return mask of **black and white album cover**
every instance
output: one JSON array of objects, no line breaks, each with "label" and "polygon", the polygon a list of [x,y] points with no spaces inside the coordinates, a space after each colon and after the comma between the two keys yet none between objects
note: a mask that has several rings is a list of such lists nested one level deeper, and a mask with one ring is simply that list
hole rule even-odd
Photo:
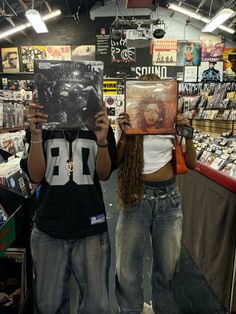
[{"label": "black and white album cover", "polygon": [[42,129],[71,129],[73,128],[85,130],[89,130],[94,129],[95,114],[101,110],[102,102],[102,96],[103,66],[103,62],[99,61],[72,61],[50,60],[35,60],[34,66],[35,72],[35,80],[38,96],[38,102],[44,106],[43,111],[48,114],[48,121],[42,125]]}]

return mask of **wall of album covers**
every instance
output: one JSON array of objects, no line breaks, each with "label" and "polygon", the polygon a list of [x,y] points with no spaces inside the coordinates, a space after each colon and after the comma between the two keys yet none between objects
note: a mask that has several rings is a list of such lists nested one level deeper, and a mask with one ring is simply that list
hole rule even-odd
[{"label": "wall of album covers", "polygon": [[[198,33],[198,36],[193,32],[193,39],[184,40],[185,36],[184,32],[175,35],[169,28],[165,37],[161,39],[126,39],[128,30],[123,30],[121,39],[117,40],[112,39],[110,33],[114,17],[96,17],[94,21],[82,16],[78,24],[71,19],[64,19],[52,26],[49,34],[35,35],[32,30],[32,35],[29,39],[21,35],[14,40],[16,47],[2,47],[0,59],[1,82],[1,89],[8,90],[27,90],[29,84],[33,87],[34,59],[59,60],[100,60],[104,62],[104,79],[134,77],[147,73],[156,73],[163,79],[176,79],[181,82],[196,83],[236,81],[236,45],[232,42],[227,44],[222,37]],[[122,107],[122,92],[116,92],[107,90],[104,94],[104,98],[108,106],[110,119],[114,122],[114,118]],[[177,33],[181,31],[177,22],[176,27]],[[189,31],[187,38],[191,38]],[[179,39],[171,39],[171,36]]]}]

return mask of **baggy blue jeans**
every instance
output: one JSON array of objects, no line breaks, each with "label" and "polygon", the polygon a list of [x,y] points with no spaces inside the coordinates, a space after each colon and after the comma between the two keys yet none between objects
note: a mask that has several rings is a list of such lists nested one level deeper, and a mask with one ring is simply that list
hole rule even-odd
[{"label": "baggy blue jeans", "polygon": [[34,226],[31,236],[31,250],[33,262],[34,306],[34,314],[70,314],[69,298],[68,291],[68,280],[72,271],[78,284],[80,298],[78,308],[78,314],[110,314],[108,292],[110,257],[110,244],[107,232],[100,234],[79,239],[71,240],[64,240],[51,237],[38,229]]},{"label": "baggy blue jeans", "polygon": [[180,258],[182,227],[182,223],[183,217],[181,207],[181,199],[180,194],[175,182],[175,178],[170,180],[161,182],[146,182],[144,185],[144,195],[142,201],[131,208],[119,211],[116,232],[116,294],[120,310],[120,313],[127,313],[138,314],[142,311],[144,300],[142,286],[143,277],[142,273],[144,253],[147,243],[151,238],[153,256],[152,265],[152,305],[156,314],[174,314],[179,313],[179,307],[174,298],[172,288],[172,281]]}]

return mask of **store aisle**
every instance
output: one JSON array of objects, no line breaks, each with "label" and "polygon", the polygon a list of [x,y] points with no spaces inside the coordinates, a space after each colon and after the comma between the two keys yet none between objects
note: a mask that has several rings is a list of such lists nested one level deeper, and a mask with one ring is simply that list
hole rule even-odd
[{"label": "store aisle", "polygon": [[[175,292],[179,303],[181,307],[181,314],[226,314],[227,312],[224,307],[220,304],[205,280],[193,262],[191,257],[183,246],[181,260],[180,271],[176,276],[174,283]],[[104,200],[106,205],[108,220],[109,231],[111,240],[112,256],[112,265],[110,274],[111,302],[112,314],[118,314],[117,304],[114,293],[114,261],[115,257],[114,250],[115,226],[117,217],[116,194],[116,173],[114,173],[109,180],[110,181],[102,182],[102,187],[104,195]],[[151,292],[150,285],[150,276],[151,252],[150,247],[147,247],[144,264],[144,282],[145,301],[148,303],[150,299]]]},{"label": "store aisle", "polygon": [[[194,263],[191,257],[183,246],[181,258],[180,271],[176,276],[174,283],[174,288],[177,299],[181,307],[181,314],[228,314],[224,307],[220,304],[205,280]],[[115,296],[115,281],[114,277],[115,269],[114,264],[115,266],[115,228],[117,217],[116,194],[115,190],[116,188],[116,173],[114,173],[108,181],[102,183],[102,187],[104,195],[104,200],[106,205],[109,231],[111,242],[111,249],[112,253],[111,258],[110,283],[110,288],[111,294],[110,298],[111,308],[111,314],[118,314],[118,308]],[[150,278],[151,252],[150,247],[147,247],[144,263],[144,278],[143,282],[145,302],[149,303],[150,301],[151,290],[150,285]],[[76,288],[74,289],[75,282],[71,281],[72,303],[72,309],[71,314],[76,314],[76,305],[78,301],[78,296],[75,294]]]}]

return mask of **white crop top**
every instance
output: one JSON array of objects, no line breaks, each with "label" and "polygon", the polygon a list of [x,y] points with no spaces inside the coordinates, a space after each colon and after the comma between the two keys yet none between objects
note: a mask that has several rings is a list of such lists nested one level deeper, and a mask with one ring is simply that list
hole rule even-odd
[{"label": "white crop top", "polygon": [[174,135],[145,135],[143,138],[143,155],[144,161],[143,172],[141,173],[145,174],[152,173],[160,169],[172,159],[172,152]]}]

